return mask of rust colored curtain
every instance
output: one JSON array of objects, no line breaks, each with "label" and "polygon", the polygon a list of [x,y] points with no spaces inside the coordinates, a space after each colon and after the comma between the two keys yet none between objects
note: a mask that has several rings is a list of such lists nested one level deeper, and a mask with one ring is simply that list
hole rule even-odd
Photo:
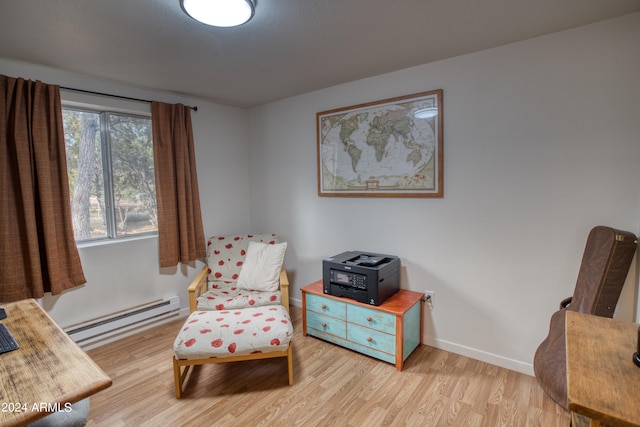
[{"label": "rust colored curtain", "polygon": [[158,102],[152,102],[152,119],[158,223],[159,257],[161,267],[175,266],[179,262],[184,264],[206,256],[205,240],[202,222],[196,168],[190,108],[181,104],[169,104]]},{"label": "rust colored curtain", "polygon": [[40,298],[47,292],[57,294],[86,282],[74,238],[72,223],[60,94],[59,86],[0,75],[0,177],[0,301],[8,302],[28,298]]}]

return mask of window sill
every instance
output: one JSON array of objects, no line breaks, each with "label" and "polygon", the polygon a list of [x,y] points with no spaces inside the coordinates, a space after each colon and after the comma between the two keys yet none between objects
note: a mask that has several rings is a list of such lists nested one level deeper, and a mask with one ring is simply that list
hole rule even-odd
[{"label": "window sill", "polygon": [[115,239],[111,239],[107,238],[81,242],[76,243],[78,249],[82,249],[94,247],[105,246],[130,242],[144,240],[153,239],[157,239],[158,236],[157,233],[151,233],[138,236],[134,236]]}]

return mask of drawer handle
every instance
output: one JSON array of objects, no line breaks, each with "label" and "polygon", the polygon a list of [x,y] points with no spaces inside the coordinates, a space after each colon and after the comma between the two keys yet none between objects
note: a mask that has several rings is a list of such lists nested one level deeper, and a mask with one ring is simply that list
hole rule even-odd
[{"label": "drawer handle", "polygon": [[324,328],[328,327],[327,326],[327,323],[325,323],[327,322],[323,323],[320,325]]},{"label": "drawer handle", "polygon": [[323,310],[327,308],[325,304],[322,304],[321,308],[323,309]]},{"label": "drawer handle", "polygon": [[367,319],[367,322],[372,322],[372,318],[371,317],[367,317],[366,321]]},{"label": "drawer handle", "polygon": [[372,342],[372,338],[370,337],[368,337],[367,340],[368,342]]}]

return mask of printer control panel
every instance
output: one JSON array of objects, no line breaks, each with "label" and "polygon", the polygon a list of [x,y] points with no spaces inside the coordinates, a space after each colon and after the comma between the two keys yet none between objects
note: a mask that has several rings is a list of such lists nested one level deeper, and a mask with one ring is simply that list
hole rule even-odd
[{"label": "printer control panel", "polygon": [[330,280],[332,283],[344,285],[360,289],[367,290],[367,276],[365,275],[352,272],[347,272],[330,269]]}]

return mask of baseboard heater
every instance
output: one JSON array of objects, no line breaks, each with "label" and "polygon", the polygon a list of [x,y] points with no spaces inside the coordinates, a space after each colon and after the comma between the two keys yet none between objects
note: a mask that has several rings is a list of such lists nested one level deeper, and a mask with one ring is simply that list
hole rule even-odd
[{"label": "baseboard heater", "polygon": [[85,349],[93,348],[125,337],[173,319],[180,316],[180,301],[178,295],[167,299],[155,301],[129,309],[77,324],[65,328],[65,332],[79,345]]}]

